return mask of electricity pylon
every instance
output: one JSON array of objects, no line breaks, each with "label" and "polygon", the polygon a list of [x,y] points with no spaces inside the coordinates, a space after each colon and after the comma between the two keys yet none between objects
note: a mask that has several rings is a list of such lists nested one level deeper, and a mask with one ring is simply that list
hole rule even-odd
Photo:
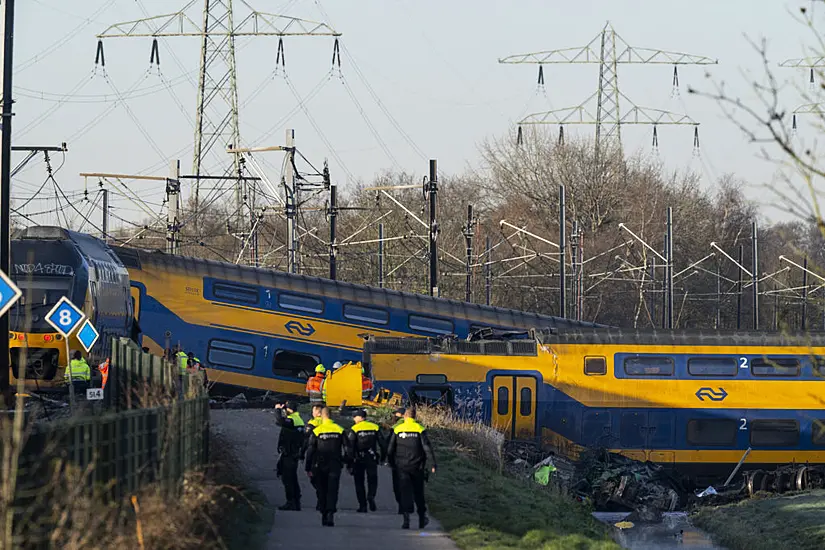
[{"label": "electricity pylon", "polygon": [[[825,68],[825,57],[807,57],[803,58],[789,59],[779,63],[779,66],[785,68],[806,68],[810,69],[810,84],[813,88],[815,81],[815,69]],[[810,103],[797,107],[793,112],[792,129],[796,130],[797,125],[796,114],[814,114],[821,115],[825,114],[822,103]]]},{"label": "electricity pylon", "polygon": [[[233,0],[203,0],[202,26],[185,14],[199,0],[191,0],[185,7],[174,13],[114,24],[98,35],[98,56],[102,58],[102,38],[144,37],[153,39],[151,61],[160,64],[157,39],[164,37],[198,37],[201,41],[200,64],[195,131],[193,171],[195,178],[194,201],[197,212],[199,197],[199,180],[204,177],[205,159],[213,148],[223,156],[227,148],[239,147],[241,143],[239,125],[237,78],[235,58],[235,37],[278,36],[279,40],[276,62],[283,64],[284,56],[282,37],[287,36],[330,36],[337,37],[342,36],[328,24],[257,11],[243,0],[241,1],[251,12],[238,23],[234,21]],[[224,172],[226,179],[235,180],[236,208],[238,228],[242,227],[243,207],[248,196],[247,179],[242,176],[242,164],[239,155],[231,155],[231,164]]]},{"label": "electricity pylon", "polygon": [[[514,55],[499,59],[499,63],[527,64],[540,64],[539,81],[543,83],[543,64],[599,64],[599,79],[598,90],[579,105],[530,115],[519,121],[518,125],[553,124],[587,124],[596,126],[596,157],[601,149],[608,149],[615,146],[621,147],[621,126],[628,124],[639,124],[654,125],[654,144],[656,140],[656,126],[661,124],[694,126],[695,145],[698,141],[698,123],[688,116],[667,111],[640,107],[636,105],[619,90],[618,64],[674,64],[674,84],[678,83],[677,65],[695,64],[700,65],[717,64],[718,61],[702,56],[629,46],[616,32],[608,21],[602,31],[585,46]],[[631,108],[623,113],[620,107],[620,99],[629,104]],[[596,113],[594,117],[590,103],[596,99]]]}]

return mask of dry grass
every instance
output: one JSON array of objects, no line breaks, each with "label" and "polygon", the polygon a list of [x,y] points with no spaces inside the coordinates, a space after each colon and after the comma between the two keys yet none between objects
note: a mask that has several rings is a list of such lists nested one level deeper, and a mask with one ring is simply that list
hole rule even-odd
[{"label": "dry grass", "polygon": [[501,474],[504,466],[504,438],[502,434],[493,428],[480,422],[469,422],[457,417],[447,410],[438,408],[425,408],[418,409],[417,418],[432,433],[431,437],[440,443],[448,443],[464,454]]}]

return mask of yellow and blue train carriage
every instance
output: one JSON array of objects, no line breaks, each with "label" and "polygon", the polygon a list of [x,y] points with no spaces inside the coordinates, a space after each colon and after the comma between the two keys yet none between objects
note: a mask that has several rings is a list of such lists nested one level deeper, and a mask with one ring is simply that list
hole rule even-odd
[{"label": "yellow and blue train carriage", "polygon": [[825,464],[825,336],[807,334],[798,337],[768,334],[663,332],[650,334],[612,330],[539,331],[534,340],[489,341],[419,340],[374,337],[365,343],[363,360],[371,366],[376,386],[405,394],[413,401],[440,400],[449,404],[460,415],[494,425],[511,438],[533,440],[575,460],[584,448],[602,448],[640,460],[650,460],[702,479],[729,473],[750,448],[744,467],[750,469],[790,463]]},{"label": "yellow and blue train carriage", "polygon": [[598,326],[559,318],[323,279],[239,265],[122,248],[115,250],[129,271],[135,310],[142,332],[142,345],[159,354],[176,345],[193,352],[207,368],[210,380],[219,384],[305,396],[305,381],[319,363],[330,366],[336,361],[360,361],[364,334],[387,336],[429,336],[454,334],[465,338],[470,332],[486,327],[508,330],[538,326],[564,328]]}]

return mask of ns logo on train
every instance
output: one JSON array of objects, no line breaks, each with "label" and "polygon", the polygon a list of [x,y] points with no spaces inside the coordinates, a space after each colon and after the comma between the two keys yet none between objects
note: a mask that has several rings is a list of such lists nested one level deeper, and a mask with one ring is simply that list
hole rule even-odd
[{"label": "ns logo on train", "polygon": [[308,337],[315,333],[315,329],[311,323],[306,323],[306,325],[296,320],[292,320],[283,325],[290,334],[297,334],[306,337]]}]

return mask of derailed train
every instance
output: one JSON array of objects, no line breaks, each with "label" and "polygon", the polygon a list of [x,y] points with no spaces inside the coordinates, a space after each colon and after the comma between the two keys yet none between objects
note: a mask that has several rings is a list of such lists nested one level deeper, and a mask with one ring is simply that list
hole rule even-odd
[{"label": "derailed train", "polygon": [[531,440],[574,460],[584,448],[601,448],[636,459],[666,465],[696,479],[726,477],[747,452],[744,469],[770,468],[784,463],[825,465],[825,334],[808,334],[796,336],[763,333],[637,332],[610,330],[536,331],[533,339],[460,341],[443,339],[370,338],[365,344],[363,361],[372,371],[376,387],[404,394],[414,401],[441,402],[451,407],[460,415],[496,426],[511,438]]},{"label": "derailed train", "polygon": [[[101,361],[110,354],[112,337],[134,337],[136,326],[131,296],[129,275],[124,265],[105,242],[89,235],[56,227],[35,226],[17,232],[11,242],[11,278],[23,292],[20,300],[9,310],[10,334],[10,362],[12,380],[18,376],[25,359],[27,385],[40,389],[52,388],[63,384],[63,372],[68,361],[66,340],[46,322],[45,317],[63,295],[84,312],[99,332],[100,337],[91,354],[90,363]],[[69,353],[83,348],[73,334],[68,343]]]},{"label": "derailed train", "polygon": [[[294,274],[108,245],[95,237],[55,227],[31,227],[19,233],[12,242],[13,277],[24,291],[24,298],[12,311],[10,340],[13,373],[17,373],[26,348],[28,385],[41,388],[60,384],[67,359],[65,343],[42,318],[63,294],[86,312],[102,335],[93,352],[93,359],[106,357],[112,337],[131,337],[157,355],[176,345],[194,353],[207,368],[210,380],[220,385],[304,396],[305,381],[319,363],[360,361],[362,334],[409,336],[457,334],[463,337],[480,328],[525,329],[536,326],[545,327],[599,326],[560,318]],[[81,349],[75,338],[70,339],[70,350]]]}]

